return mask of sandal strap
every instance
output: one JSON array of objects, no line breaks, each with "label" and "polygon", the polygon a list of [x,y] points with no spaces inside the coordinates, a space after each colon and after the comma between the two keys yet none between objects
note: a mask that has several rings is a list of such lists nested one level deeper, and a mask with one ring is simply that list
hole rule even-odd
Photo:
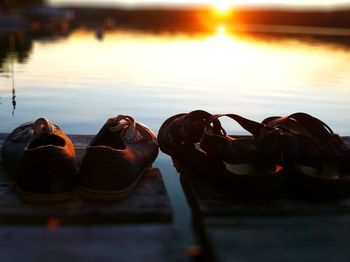
[{"label": "sandal strap", "polygon": [[308,114],[300,112],[288,116],[288,118],[297,120],[308,132],[320,142],[320,144],[325,145],[331,138],[334,134],[332,130],[329,126],[319,119],[312,116]]},{"label": "sandal strap", "polygon": [[[259,162],[277,162],[279,151],[278,130],[267,127],[259,123],[235,114],[217,114],[212,117],[211,121],[204,130],[200,143],[200,147],[206,152],[216,158],[218,158],[230,163]],[[226,135],[226,131],[222,127],[219,118],[224,116],[228,117],[234,120],[243,128],[252,134],[254,138],[248,137],[242,137],[238,138],[229,136]]]},{"label": "sandal strap", "polygon": [[[212,122],[217,119],[224,116],[228,117],[234,120],[243,128],[247,131],[251,133],[255,138],[258,138],[261,133],[262,130],[267,128],[265,126],[257,122],[248,119],[243,117],[236,114],[215,114],[217,115],[213,115]],[[225,135],[226,133],[222,127],[221,128],[221,124],[219,128],[218,126],[214,129],[219,130],[219,129],[224,131],[223,132]],[[220,122],[215,124],[220,124]]]},{"label": "sandal strap", "polygon": [[307,129],[300,123],[295,119],[288,116],[283,117],[279,116],[272,116],[274,117],[269,117],[262,121],[262,124],[267,126],[271,128],[275,128],[280,129],[281,133],[294,135],[302,134],[311,136],[311,135]]},{"label": "sandal strap", "polygon": [[282,152],[284,163],[292,162],[297,163],[303,163],[309,166],[312,166],[320,170],[330,166],[334,169],[348,169],[350,158],[350,150],[338,135],[334,134],[333,130],[325,123],[319,119],[303,112],[298,112],[285,117],[270,117],[265,119],[262,123],[271,127],[274,127],[280,130],[283,135]]},{"label": "sandal strap", "polygon": [[168,135],[172,140],[172,141],[180,144],[184,144],[188,145],[193,146],[193,144],[199,141],[202,135],[204,129],[207,124],[211,121],[212,115],[205,111],[201,110],[197,110],[186,114],[180,114],[178,118],[172,121],[168,128]]}]

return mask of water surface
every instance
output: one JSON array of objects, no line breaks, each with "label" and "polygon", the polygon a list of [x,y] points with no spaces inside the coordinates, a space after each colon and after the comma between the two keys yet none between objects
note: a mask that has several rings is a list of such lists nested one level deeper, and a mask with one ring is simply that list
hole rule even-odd
[{"label": "water surface", "polygon": [[[109,116],[119,114],[130,114],[148,125],[156,132],[163,121],[169,116],[178,113],[200,108],[214,113],[225,112],[236,113],[260,121],[267,116],[288,114],[298,111],[305,111],[322,119],[342,135],[349,134],[350,106],[350,76],[349,72],[350,50],[346,45],[340,45],[336,43],[308,41],[302,39],[255,37],[229,35],[220,28],[215,35],[154,34],[138,32],[116,31],[105,33],[103,40],[96,38],[94,32],[80,30],[72,33],[67,38],[33,40],[27,59],[22,64],[7,58],[0,76],[0,117],[1,123],[0,132],[8,132],[22,122],[44,115],[56,122],[68,133],[85,134],[94,134]],[[12,117],[12,80],[14,80],[16,100],[16,109]],[[240,132],[239,127],[232,127],[233,131]]]}]

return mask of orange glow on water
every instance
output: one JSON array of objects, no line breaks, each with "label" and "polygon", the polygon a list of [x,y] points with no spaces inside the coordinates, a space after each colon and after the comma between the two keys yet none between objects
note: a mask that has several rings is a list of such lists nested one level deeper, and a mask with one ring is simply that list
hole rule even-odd
[{"label": "orange glow on water", "polygon": [[[133,85],[143,87],[147,82],[155,91],[164,90],[184,93],[190,85],[194,93],[199,92],[224,102],[247,93],[252,97],[257,94],[262,97],[295,96],[290,93],[280,92],[280,86],[306,87],[308,88],[295,90],[323,89],[322,80],[328,75],[323,72],[331,72],[338,80],[334,87],[339,91],[348,93],[347,84],[348,60],[343,58],[348,56],[347,51],[337,48],[333,49],[322,45],[316,46],[294,40],[264,41],[232,32],[233,28],[222,22],[216,28],[214,34],[188,35],[184,34],[170,35],[164,34],[156,35],[122,31],[106,32],[103,42],[96,39],[93,32],[83,31],[77,31],[65,40],[54,42],[49,45],[37,42],[34,46],[34,50],[41,50],[31,57],[30,67],[26,66],[26,74],[30,75],[32,80],[31,85],[35,85],[40,80],[43,86],[49,86],[52,79],[65,79],[64,85],[59,84],[60,88],[69,90],[78,89],[86,90],[93,87],[88,81],[98,81],[99,88],[124,88],[128,91],[128,86]],[[28,87],[28,79],[18,77],[15,82],[23,88]],[[180,86],[184,88],[179,91],[179,85],[168,84],[173,82],[178,83],[179,79],[184,79]],[[47,61],[56,61],[47,68]],[[126,80],[128,85],[123,85]]]},{"label": "orange glow on water", "polygon": [[227,35],[226,31],[226,27],[223,25],[218,25],[216,29],[216,33],[215,37],[218,38],[225,38],[227,36],[226,33]]},{"label": "orange glow on water", "polygon": [[[94,125],[115,111],[143,115],[149,108],[154,116],[163,113],[162,117],[191,109],[202,108],[215,112],[234,112],[256,120],[272,114],[288,114],[296,110],[303,111],[319,116],[321,111],[326,115],[347,115],[350,93],[349,63],[350,59],[349,48],[340,43],[312,42],[297,39],[246,35],[237,29],[238,25],[232,27],[227,23],[222,23],[213,30],[201,33],[163,32],[156,34],[134,31],[106,31],[102,40],[97,38],[94,31],[82,30],[75,31],[66,38],[53,41],[37,41],[33,43],[32,52],[27,63],[15,63],[16,95],[22,99],[27,99],[31,101],[27,107],[17,106],[17,112],[27,116],[26,112],[37,106],[39,111],[43,105],[49,113],[60,120],[62,110],[71,110],[78,116],[71,121],[91,121]],[[4,77],[0,84],[1,108],[0,113],[11,112],[11,77]],[[344,124],[338,132],[346,135],[349,129]],[[159,128],[161,121],[153,122],[153,128]],[[2,110],[7,105],[3,102],[7,95],[8,111]],[[160,107],[170,109],[163,111],[159,111]],[[49,226],[56,226],[54,222],[50,221]],[[57,108],[49,109],[54,105],[62,106]]]}]

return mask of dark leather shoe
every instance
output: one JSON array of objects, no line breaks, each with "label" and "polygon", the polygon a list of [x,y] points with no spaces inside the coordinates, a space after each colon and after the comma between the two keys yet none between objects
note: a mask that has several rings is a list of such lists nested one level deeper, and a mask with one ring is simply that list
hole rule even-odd
[{"label": "dark leather shoe", "polygon": [[132,117],[121,115],[108,120],[91,142],[87,149],[82,161],[79,174],[80,175],[79,189],[83,197],[99,200],[116,200],[126,196],[135,188],[142,175],[153,162],[156,158],[158,154],[158,146],[155,135],[151,130],[142,124],[135,121]]},{"label": "dark leather shoe", "polygon": [[63,132],[60,128],[44,118],[40,118],[35,121],[26,123],[16,128],[12,132],[6,139],[2,148],[2,157],[5,165],[8,169],[13,177],[18,192],[23,199],[30,202],[56,202],[65,200],[71,197],[76,186],[77,176],[77,168],[74,148],[72,142]]}]

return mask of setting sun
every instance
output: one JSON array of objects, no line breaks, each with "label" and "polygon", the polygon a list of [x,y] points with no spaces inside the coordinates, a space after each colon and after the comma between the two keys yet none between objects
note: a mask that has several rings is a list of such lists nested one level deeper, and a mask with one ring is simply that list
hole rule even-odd
[{"label": "setting sun", "polygon": [[215,1],[214,7],[216,12],[220,15],[225,15],[229,12],[231,8],[231,4],[230,1],[226,0],[222,0],[220,1]]}]

